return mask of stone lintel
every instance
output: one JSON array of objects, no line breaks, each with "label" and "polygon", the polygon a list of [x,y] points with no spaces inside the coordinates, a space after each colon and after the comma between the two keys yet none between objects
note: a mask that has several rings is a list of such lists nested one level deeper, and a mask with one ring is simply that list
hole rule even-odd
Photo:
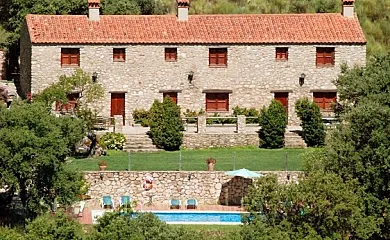
[{"label": "stone lintel", "polygon": [[286,92],[291,93],[294,91],[290,89],[286,89],[288,90],[271,90],[270,93],[277,93]]},{"label": "stone lintel", "polygon": [[123,91],[120,90],[116,91],[109,91],[109,93],[128,93],[128,91]]},{"label": "stone lintel", "polygon": [[337,92],[337,89],[310,89],[310,92]]},{"label": "stone lintel", "polygon": [[205,89],[207,90],[203,90],[202,93],[230,93],[234,92],[232,90],[224,89]]},{"label": "stone lintel", "polygon": [[183,90],[175,89],[166,89],[168,90],[164,89],[163,90],[159,90],[159,93],[167,93],[172,92],[181,93],[182,91]]}]

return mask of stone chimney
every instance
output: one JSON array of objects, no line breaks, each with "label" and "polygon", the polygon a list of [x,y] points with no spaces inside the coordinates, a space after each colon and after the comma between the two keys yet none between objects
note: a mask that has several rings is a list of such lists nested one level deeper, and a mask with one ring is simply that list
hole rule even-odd
[{"label": "stone chimney", "polygon": [[189,4],[189,0],[177,0],[177,17],[179,21],[188,21],[188,14]]},{"label": "stone chimney", "polygon": [[99,21],[100,17],[99,13],[100,7],[100,0],[88,0],[89,15],[88,13],[89,20],[95,21]]},{"label": "stone chimney", "polygon": [[342,15],[345,17],[353,17],[354,15],[354,4],[355,0],[342,0],[343,2],[342,11]]}]

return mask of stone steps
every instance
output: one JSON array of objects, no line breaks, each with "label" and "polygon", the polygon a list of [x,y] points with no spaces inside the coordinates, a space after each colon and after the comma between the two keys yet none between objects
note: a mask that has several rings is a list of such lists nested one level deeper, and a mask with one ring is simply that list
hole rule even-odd
[{"label": "stone steps", "polygon": [[307,146],[302,137],[296,132],[294,132],[286,131],[285,136],[285,147],[288,148],[306,148]]},{"label": "stone steps", "polygon": [[126,138],[126,143],[124,147],[124,150],[130,152],[157,152],[162,150],[158,149],[153,143],[151,138],[146,134],[125,134]]}]

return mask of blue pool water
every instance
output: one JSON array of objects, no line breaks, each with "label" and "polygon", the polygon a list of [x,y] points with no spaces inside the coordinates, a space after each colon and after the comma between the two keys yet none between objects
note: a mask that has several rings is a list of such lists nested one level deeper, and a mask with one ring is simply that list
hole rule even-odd
[{"label": "blue pool water", "polygon": [[208,224],[206,223],[223,224],[241,224],[241,213],[237,212],[197,212],[179,211],[175,212],[169,211],[152,211],[152,213],[156,215],[159,219],[168,223],[203,223]]}]

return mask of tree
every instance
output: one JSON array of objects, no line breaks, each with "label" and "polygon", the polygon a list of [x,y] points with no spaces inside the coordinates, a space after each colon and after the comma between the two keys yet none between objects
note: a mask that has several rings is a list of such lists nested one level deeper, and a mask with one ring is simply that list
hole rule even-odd
[{"label": "tree", "polygon": [[390,239],[390,205],[389,201],[390,197],[390,174],[389,170],[390,162],[390,128],[389,124],[390,114],[390,98],[388,92],[390,88],[390,54],[377,56],[369,61],[366,67],[357,67],[350,69],[345,69],[336,82],[340,96],[340,100],[344,103],[344,107],[340,117],[340,126],[332,133],[326,148],[324,163],[324,170],[338,174],[345,181],[352,179],[356,179],[364,189],[362,196],[365,202],[365,209],[367,214],[384,220],[384,222],[381,227],[381,233],[375,236],[375,239]]},{"label": "tree", "polygon": [[[276,176],[267,176],[259,179],[250,190],[246,199],[247,209],[251,214],[247,221],[248,227],[256,228],[260,225],[265,233],[273,229],[280,240],[283,232],[287,232],[290,239],[348,239],[348,236],[352,236],[357,239],[370,239],[374,234],[379,232],[379,227],[381,220],[365,214],[363,201],[360,192],[363,190],[353,181],[345,183],[342,178],[334,174],[329,174],[319,171],[309,173],[305,178],[300,179],[299,184],[285,185],[278,185]],[[258,231],[257,228],[252,231]],[[261,224],[256,221],[261,221]]]},{"label": "tree", "polygon": [[94,230],[89,237],[89,239],[98,240],[112,239],[113,240],[141,239],[154,240],[166,239],[185,240],[189,239],[198,240],[205,239],[200,233],[193,231],[188,231],[181,227],[180,228],[172,227],[161,221],[156,216],[151,213],[136,213],[136,215],[129,216],[118,211],[111,213],[107,213],[98,219],[98,223],[94,228]]},{"label": "tree", "polygon": [[182,144],[183,134],[182,132],[184,128],[181,119],[180,111],[180,107],[173,102],[169,96],[167,96],[162,103],[156,100],[154,102],[150,110],[150,135],[154,143],[157,147],[172,151],[173,150],[178,150]]},{"label": "tree", "polygon": [[[80,193],[77,191],[65,191],[65,189],[73,189],[69,186],[75,183],[75,190],[82,185],[78,180],[80,180],[75,173],[64,173],[64,163],[68,154],[71,152],[70,146],[72,141],[81,140],[84,133],[81,128],[74,128],[70,134],[71,129],[67,126],[71,122],[77,125],[83,125],[81,120],[65,116],[57,119],[44,104],[38,103],[27,104],[23,102],[13,103],[12,109],[6,109],[0,108],[0,176],[0,188],[5,189],[6,200],[1,207],[5,211],[11,202],[13,196],[18,196],[23,206],[25,217],[34,217],[38,214],[46,211],[52,206],[54,199],[59,198],[69,203],[69,199],[73,199]],[[70,177],[73,181],[67,182]],[[66,182],[67,187],[63,186]],[[69,196],[62,196],[66,194]]]},{"label": "tree", "polygon": [[0,239],[5,240],[25,240],[24,236],[15,229],[14,228],[0,227]]},{"label": "tree", "polygon": [[80,240],[84,239],[84,232],[81,224],[63,213],[60,212],[54,215],[45,214],[40,216],[26,226],[25,240],[35,240],[39,239],[50,240]]},{"label": "tree", "polygon": [[323,123],[322,118],[319,107],[314,103],[305,98],[297,100],[295,106],[296,112],[301,121],[302,131],[303,138],[309,147],[317,147],[325,145],[325,135],[326,137],[325,127]]},{"label": "tree", "polygon": [[[94,82],[89,74],[80,69],[77,69],[71,76],[61,75],[59,81],[52,84],[41,92],[34,96],[34,101],[43,103],[49,107],[51,107],[54,102],[58,103],[60,107],[68,102],[68,95],[74,91],[78,91],[79,96],[76,100],[76,106],[74,110],[74,114],[85,121],[87,130],[93,128],[98,110],[94,103],[100,100],[104,97],[104,88],[98,83]],[[77,126],[73,125],[72,128]]]},{"label": "tree", "polygon": [[279,101],[273,100],[268,108],[262,108],[260,116],[259,121],[261,128],[259,132],[260,140],[260,147],[267,148],[280,148],[284,147],[284,134],[286,130],[287,122],[287,116],[286,111],[283,105]]}]

